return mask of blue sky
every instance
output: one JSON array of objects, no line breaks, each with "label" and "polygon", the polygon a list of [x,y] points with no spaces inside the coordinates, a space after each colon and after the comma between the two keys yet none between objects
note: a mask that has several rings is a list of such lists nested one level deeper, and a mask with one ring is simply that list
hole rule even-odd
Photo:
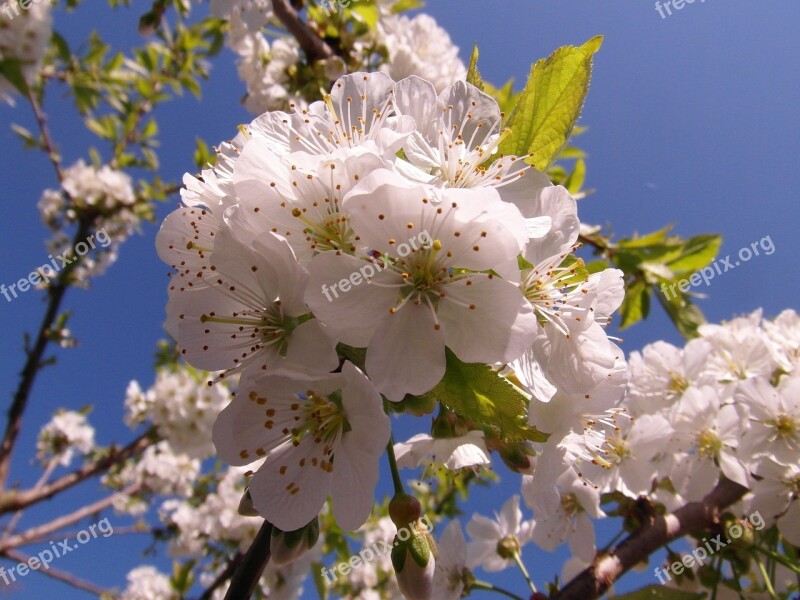
[{"label": "blue sky", "polygon": [[[713,281],[701,306],[711,320],[721,320],[762,307],[770,316],[796,304],[799,289],[795,259],[800,252],[797,234],[797,141],[800,136],[800,12],[792,1],[712,0],[690,4],[662,20],[651,1],[588,2],[584,0],[435,0],[427,9],[451,34],[466,59],[473,42],[480,44],[482,76],[498,85],[513,76],[521,86],[532,62],[564,44],[578,44],[597,34],[605,34],[581,124],[590,127],[578,144],[589,153],[587,186],[598,190],[578,207],[583,221],[610,225],[619,236],[651,231],[672,222],[683,237],[705,232],[723,233],[722,257],[769,236],[775,247],[773,255],[757,257]],[[154,345],[162,336],[167,268],[158,261],[153,244],[157,225],[147,225],[122,248],[119,262],[88,291],[71,290],[65,305],[74,312],[70,327],[81,343],[77,349],[57,352],[58,365],[43,372],[34,389],[26,430],[18,445],[12,476],[29,486],[39,473],[30,463],[38,429],[56,408],[95,404],[91,418],[101,444],[131,439],[122,422],[124,389],[131,378],[150,385]],[[56,185],[51,167],[42,155],[23,151],[7,125],[13,122],[34,129],[29,109],[21,102],[17,108],[0,107],[0,197],[6,217],[0,221],[0,282],[12,283],[46,261],[45,235],[35,206],[43,187]],[[162,174],[175,181],[191,170],[195,135],[213,143],[233,136],[236,125],[251,118],[238,103],[244,91],[233,70],[233,57],[227,52],[217,61],[201,102],[188,96],[165,106],[158,114],[162,132]],[[143,537],[115,536],[90,542],[56,564],[105,586],[124,586],[124,575],[149,544]],[[4,407],[8,406],[22,363],[22,334],[37,327],[44,308],[41,295],[32,291],[9,303],[0,297],[0,329],[3,333],[0,379]],[[95,2],[85,4],[75,16],[56,13],[56,27],[72,41],[83,39],[93,28],[120,47],[140,43],[135,28],[137,9],[113,12]],[[85,156],[93,140],[58,93],[52,93],[45,105],[67,164]],[[649,320],[623,333],[628,353],[656,339],[680,340],[656,306]],[[97,494],[101,486],[91,481],[82,488],[32,511],[22,526],[60,515]],[[15,591],[18,597],[39,598],[51,593],[72,598],[85,596],[31,573]],[[527,550],[537,581],[550,580],[562,558],[544,555]],[[471,506],[486,513],[495,508],[498,489],[477,493]],[[503,472],[499,493],[519,493],[516,478]],[[510,571],[498,580],[522,593],[522,579]],[[649,572],[628,577],[620,587],[654,582]],[[161,219],[177,204],[175,199],[158,210]],[[614,531],[604,526],[599,538],[608,540]],[[112,517],[112,523],[121,527],[127,520]]]}]

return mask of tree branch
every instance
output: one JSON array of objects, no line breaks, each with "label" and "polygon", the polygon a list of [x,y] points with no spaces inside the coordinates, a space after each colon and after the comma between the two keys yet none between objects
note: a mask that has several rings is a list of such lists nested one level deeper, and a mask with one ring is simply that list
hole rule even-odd
[{"label": "tree branch", "polygon": [[328,44],[313,32],[305,21],[303,21],[293,7],[288,4],[286,0],[273,0],[273,10],[276,16],[288,31],[294,36],[298,43],[305,53],[309,63],[332,57],[335,54]]},{"label": "tree branch", "polygon": [[719,522],[719,512],[737,501],[747,493],[748,489],[723,477],[717,485],[703,500],[686,504],[673,513],[656,517],[629,536],[618,546],[608,553],[596,556],[593,564],[578,575],[563,588],[551,596],[551,600],[590,600],[598,598],[623,574],[661,547],[671,541],[691,533],[702,531]]},{"label": "tree branch", "polygon": [[[67,584],[75,588],[86,591],[99,597],[105,594],[109,594],[111,592],[90,582],[73,575],[65,571],[50,566],[45,569],[38,569],[39,573]],[[19,563],[26,563],[30,557],[22,553],[10,549],[1,553],[5,556]]]},{"label": "tree branch", "polygon": [[30,543],[75,523],[86,517],[98,513],[112,505],[118,497],[133,494],[140,488],[140,484],[134,484],[120,492],[113,494],[66,515],[62,516],[42,525],[30,529],[0,542],[0,554],[6,553],[10,549]]},{"label": "tree branch", "polygon": [[89,478],[99,474],[111,467],[143,452],[152,442],[150,438],[151,432],[149,430],[120,450],[112,445],[108,456],[92,464],[88,464],[55,480],[39,489],[35,488],[18,492],[8,492],[0,497],[0,514],[2,514],[21,509],[50,498],[58,493],[70,488]]},{"label": "tree branch", "polygon": [[273,528],[271,523],[265,520],[259,531],[247,552],[241,559],[235,569],[230,586],[224,600],[246,600],[251,597],[270,558],[270,540]]}]

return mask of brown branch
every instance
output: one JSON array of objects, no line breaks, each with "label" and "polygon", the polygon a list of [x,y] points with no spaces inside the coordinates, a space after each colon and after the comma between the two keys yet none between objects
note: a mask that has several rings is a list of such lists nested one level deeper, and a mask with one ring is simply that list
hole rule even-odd
[{"label": "brown branch", "polygon": [[688,503],[671,514],[656,517],[629,536],[619,545],[606,554],[598,555],[591,566],[586,569],[569,582],[565,587],[552,595],[550,600],[590,600],[598,598],[622,575],[634,566],[640,563],[655,551],[671,541],[691,533],[702,531],[719,522],[719,512],[737,501],[747,493],[748,489],[734,482],[723,478],[714,489],[701,501]]},{"label": "brown branch", "polygon": [[140,488],[140,484],[135,484],[119,492],[106,497],[66,515],[62,516],[42,525],[30,529],[20,534],[8,538],[0,542],[0,554],[5,553],[10,549],[31,543],[73,524],[88,516],[98,513],[111,506],[117,498],[135,493]]},{"label": "brown branch", "polygon": [[309,63],[328,58],[334,56],[334,52],[328,44],[312,31],[306,22],[302,20],[293,7],[285,0],[273,0],[273,12],[290,34],[292,34],[306,55]]},{"label": "brown branch", "polygon": [[0,497],[0,514],[6,513],[21,509],[50,498],[57,494],[78,484],[87,479],[105,471],[111,467],[143,452],[152,442],[149,430],[120,450],[112,445],[107,456],[94,463],[85,465],[75,471],[67,474],[38,489],[31,489],[18,492],[8,492]]},{"label": "brown branch", "polygon": [[[109,594],[111,592],[90,582],[73,575],[67,572],[48,565],[48,568],[36,569],[42,574],[67,584],[75,588],[86,591],[99,597],[105,594]],[[31,557],[19,552],[8,549],[1,554],[19,563],[26,563]]]},{"label": "brown branch", "polygon": [[198,600],[211,600],[215,591],[219,588],[228,580],[232,577],[237,567],[243,556],[238,550],[228,561],[226,566],[218,575],[211,584],[205,590]]},{"label": "brown branch", "polygon": [[235,569],[230,585],[224,600],[246,600],[251,597],[266,566],[271,556],[270,543],[273,528],[271,523],[265,520],[247,552],[241,559]]}]

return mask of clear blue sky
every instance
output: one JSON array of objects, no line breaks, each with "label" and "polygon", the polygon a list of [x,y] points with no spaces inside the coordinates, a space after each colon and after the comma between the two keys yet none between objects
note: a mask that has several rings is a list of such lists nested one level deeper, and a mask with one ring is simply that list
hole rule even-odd
[{"label": "clear blue sky", "polygon": [[[587,185],[599,191],[579,205],[582,221],[611,225],[618,235],[650,231],[672,222],[684,237],[708,231],[724,234],[722,257],[769,235],[777,250],[770,256],[761,256],[713,281],[701,306],[711,320],[725,319],[763,306],[769,315],[797,305],[799,287],[795,259],[800,253],[798,237],[797,141],[800,136],[800,12],[793,0],[700,0],[662,20],[651,1],[589,2],[585,0],[436,0],[427,8],[450,33],[466,58],[473,42],[480,43],[482,76],[498,84],[513,76],[521,85],[532,61],[565,44],[578,44],[597,34],[605,35],[581,124],[591,127],[578,141],[589,154]],[[35,385],[26,431],[18,445],[12,476],[29,485],[39,472],[26,462],[33,455],[36,431],[55,408],[95,404],[91,417],[99,442],[126,441],[132,436],[122,424],[124,389],[131,378],[150,385],[154,344],[163,334],[166,270],[152,246],[157,225],[149,225],[122,248],[119,262],[88,291],[70,291],[65,305],[75,312],[70,328],[80,341],[78,349],[58,352],[58,366],[45,371]],[[12,121],[34,129],[29,109],[22,102],[16,109],[0,106],[0,195],[6,218],[0,222],[0,283],[15,282],[46,260],[45,235],[35,205],[44,186],[56,186],[52,170],[42,155],[23,152],[8,127]],[[232,67],[232,56],[227,51],[217,62],[201,103],[186,97],[160,110],[163,176],[176,181],[184,171],[192,171],[193,140],[197,134],[212,144],[230,137],[249,116],[238,103],[243,91]],[[112,537],[91,542],[56,564],[105,586],[124,586],[124,575],[148,544],[144,538]],[[30,291],[10,304],[0,297],[2,406],[7,408],[22,362],[22,333],[36,329],[44,308],[41,295]],[[136,9],[112,12],[93,0],[72,17],[56,12],[56,27],[74,43],[94,28],[121,47],[139,42],[135,27]],[[67,164],[83,157],[92,138],[56,93],[45,104]],[[626,352],[658,339],[679,340],[656,306],[652,318],[624,333]],[[63,501],[42,504],[21,526],[66,512],[82,499],[96,496],[100,485],[90,482]],[[31,573],[14,595],[26,598],[85,596]],[[540,582],[551,578],[561,560],[537,554],[533,573]],[[498,494],[496,489],[475,495],[473,507],[490,513]],[[503,473],[502,494],[518,493],[517,478]],[[522,579],[510,571],[501,577],[505,584],[522,592]],[[654,583],[649,574],[629,576],[623,590],[633,582]],[[176,200],[158,209],[160,219],[174,207]],[[607,540],[613,532],[604,527],[600,540]],[[127,522],[122,517],[111,520],[117,526]],[[0,597],[8,591],[0,583]]]}]

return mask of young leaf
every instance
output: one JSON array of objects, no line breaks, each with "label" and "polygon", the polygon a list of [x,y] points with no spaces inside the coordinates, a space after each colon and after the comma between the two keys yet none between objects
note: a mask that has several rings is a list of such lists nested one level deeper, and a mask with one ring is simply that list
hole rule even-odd
[{"label": "young leaf", "polygon": [[471,84],[482,90],[484,89],[483,82],[477,67],[477,64],[479,56],[479,51],[477,43],[473,47],[473,49],[470,60],[466,81]]},{"label": "young leaf", "polygon": [[22,70],[21,63],[17,58],[8,58],[0,60],[0,75],[9,81],[21,95],[27,95],[28,85],[26,81]]},{"label": "young leaf", "polygon": [[491,430],[495,435],[508,442],[528,440],[533,441],[546,441],[547,436],[527,425],[527,398],[508,381],[487,365],[461,362],[448,348],[446,353],[446,372],[441,382],[427,394],[462,417],[474,422],[476,426],[484,430]]},{"label": "young leaf", "polygon": [[603,36],[597,36],[578,47],[567,46],[559,49],[546,59],[538,61],[533,65],[529,78],[517,104],[505,124],[513,132],[500,144],[500,152],[505,154],[524,155],[530,153],[534,156],[527,160],[539,170],[545,170],[568,140],[578,118],[588,91],[591,74],[593,57],[602,44]]}]

